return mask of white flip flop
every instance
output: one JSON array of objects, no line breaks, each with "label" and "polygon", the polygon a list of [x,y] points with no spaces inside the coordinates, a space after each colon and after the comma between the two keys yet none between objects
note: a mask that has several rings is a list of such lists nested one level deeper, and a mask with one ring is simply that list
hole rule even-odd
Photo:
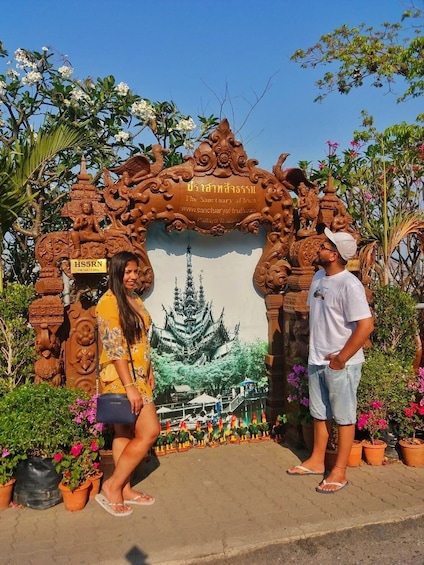
[{"label": "white flip flop", "polygon": [[150,505],[154,504],[155,500],[156,499],[152,496],[148,494],[144,493],[140,493],[140,494],[131,499],[124,500],[124,504],[127,505],[141,506],[142,505]]},{"label": "white flip flop", "polygon": [[107,512],[112,515],[116,517],[122,517],[131,515],[134,509],[130,508],[123,512],[116,512],[113,507],[125,507],[127,503],[117,503],[109,502],[105,496],[101,494],[97,494],[95,497],[96,502]]}]

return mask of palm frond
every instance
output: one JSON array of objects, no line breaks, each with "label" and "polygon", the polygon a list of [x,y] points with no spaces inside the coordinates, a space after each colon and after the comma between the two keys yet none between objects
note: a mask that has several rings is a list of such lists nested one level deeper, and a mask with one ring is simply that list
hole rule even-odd
[{"label": "palm frond", "polygon": [[25,190],[27,183],[31,181],[44,166],[60,152],[79,145],[84,146],[87,140],[84,130],[75,126],[59,124],[52,129],[41,131],[37,138],[21,145],[17,143],[13,151],[6,147],[0,147],[0,238],[8,231],[23,209],[36,195],[36,193],[29,194]]}]

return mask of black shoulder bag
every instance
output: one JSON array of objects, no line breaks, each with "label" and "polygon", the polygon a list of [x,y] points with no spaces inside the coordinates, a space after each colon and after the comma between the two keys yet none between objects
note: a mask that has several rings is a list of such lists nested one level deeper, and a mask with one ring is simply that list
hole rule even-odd
[{"label": "black shoulder bag", "polygon": [[[113,424],[133,424],[138,416],[131,411],[131,405],[126,394],[118,393],[109,393],[99,394],[99,385],[100,373],[98,332],[98,328],[96,324],[95,328],[96,350],[96,389],[97,399],[96,420],[98,423]],[[130,347],[127,340],[127,344],[131,365],[133,378],[135,381],[135,374],[133,361]]]}]

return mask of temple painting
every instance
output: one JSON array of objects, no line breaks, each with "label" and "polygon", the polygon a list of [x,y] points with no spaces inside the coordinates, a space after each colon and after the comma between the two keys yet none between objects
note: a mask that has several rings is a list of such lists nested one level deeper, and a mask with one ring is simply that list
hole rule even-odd
[{"label": "temple painting", "polygon": [[162,305],[165,315],[164,327],[160,328],[154,323],[152,328],[151,345],[160,354],[164,352],[172,354],[173,358],[184,363],[198,365],[203,365],[208,362],[224,357],[229,353],[235,340],[238,336],[239,328],[239,323],[231,330],[226,327],[224,321],[224,307],[215,321],[212,302],[208,300],[203,286],[202,275],[199,275],[198,291],[197,289],[193,272],[191,247],[188,245],[186,253],[186,273],[185,288],[179,288],[177,276],[175,282],[173,304],[169,309]]}]

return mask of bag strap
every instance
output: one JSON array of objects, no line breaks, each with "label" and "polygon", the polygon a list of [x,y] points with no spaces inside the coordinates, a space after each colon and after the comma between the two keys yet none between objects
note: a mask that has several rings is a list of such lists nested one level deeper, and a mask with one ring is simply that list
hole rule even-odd
[{"label": "bag strap", "polygon": [[133,380],[135,383],[136,379],[136,378],[134,366],[132,355],[130,345],[127,338],[127,346],[130,359],[130,360],[132,371]]},{"label": "bag strap", "polygon": [[96,367],[96,385],[95,389],[96,391],[96,395],[100,394],[99,393],[100,368],[99,355],[99,343],[98,341],[99,337],[98,324],[95,324],[94,328],[95,342]]}]

